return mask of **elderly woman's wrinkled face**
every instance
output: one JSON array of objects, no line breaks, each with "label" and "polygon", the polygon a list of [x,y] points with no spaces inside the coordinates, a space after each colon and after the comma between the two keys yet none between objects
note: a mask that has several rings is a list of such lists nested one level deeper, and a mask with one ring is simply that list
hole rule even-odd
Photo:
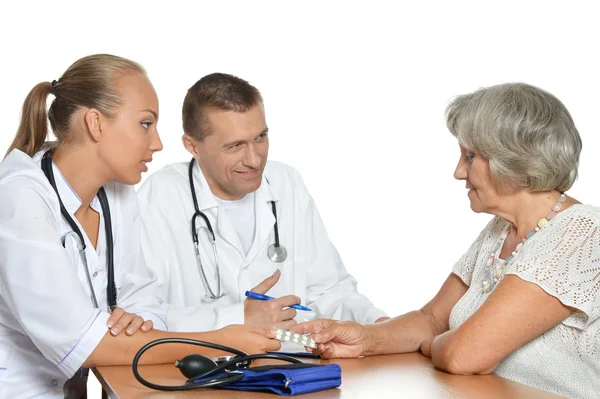
[{"label": "elderly woman's wrinkled face", "polygon": [[489,169],[489,162],[479,154],[467,150],[461,147],[461,156],[453,176],[458,180],[465,180],[471,207],[472,210],[477,213],[484,212],[490,213],[497,206],[500,201],[500,195],[498,191]]}]

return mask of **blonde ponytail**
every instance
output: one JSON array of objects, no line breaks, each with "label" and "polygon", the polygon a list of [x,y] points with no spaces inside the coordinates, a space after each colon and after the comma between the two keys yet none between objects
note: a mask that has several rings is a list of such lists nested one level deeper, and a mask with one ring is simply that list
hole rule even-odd
[{"label": "blonde ponytail", "polygon": [[[8,152],[18,149],[31,156],[40,150],[44,143],[48,134],[48,120],[53,132],[59,142],[66,140],[69,133],[73,114],[81,107],[93,108],[97,109],[110,118],[115,115],[122,101],[115,87],[115,83],[118,77],[127,72],[135,72],[145,74],[144,70],[139,64],[124,58],[107,54],[98,54],[82,58],[73,63],[57,81],[40,83],[33,88],[24,102],[20,126]],[[47,97],[52,93],[55,97],[47,112],[46,104]]]},{"label": "blonde ponytail", "polygon": [[40,150],[47,137],[48,130],[46,104],[47,98],[52,90],[52,84],[49,82],[43,82],[38,84],[30,91],[23,104],[21,121],[14,139],[7,153],[8,154],[14,149],[18,149],[31,156]]}]

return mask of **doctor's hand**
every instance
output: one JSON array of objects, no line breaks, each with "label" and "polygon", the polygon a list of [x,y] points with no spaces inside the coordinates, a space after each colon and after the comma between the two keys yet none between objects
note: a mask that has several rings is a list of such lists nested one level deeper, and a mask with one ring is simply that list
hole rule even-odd
[{"label": "doctor's hand", "polygon": [[342,322],[326,319],[317,319],[317,320],[301,323],[294,327],[291,331],[302,334],[309,334],[319,346],[313,350],[307,347],[307,350],[320,355],[323,359],[334,358],[351,358],[363,355],[366,351],[368,339],[367,329],[363,325],[353,322],[346,321]]},{"label": "doctor's hand", "polygon": [[107,326],[110,330],[111,336],[117,336],[125,329],[125,334],[130,336],[134,334],[140,329],[144,332],[150,331],[153,327],[153,323],[150,319],[145,322],[143,318],[135,314],[126,312],[122,308],[116,307],[107,321]]},{"label": "doctor's hand", "polygon": [[[293,295],[289,295],[271,300],[260,300],[247,298],[244,303],[244,324],[257,326],[269,329],[280,328],[288,330],[297,324],[294,318],[296,315],[296,310],[288,307],[292,305],[301,303],[301,299]],[[277,270],[273,275],[265,279],[258,285],[251,290],[261,294],[266,294],[278,281],[281,275],[280,270]]]},{"label": "doctor's hand", "polygon": [[281,348],[281,343],[275,339],[275,332],[261,327],[242,325],[230,325],[221,329],[207,333],[216,336],[210,339],[213,342],[233,347],[249,354],[261,354],[270,351],[277,351]]}]

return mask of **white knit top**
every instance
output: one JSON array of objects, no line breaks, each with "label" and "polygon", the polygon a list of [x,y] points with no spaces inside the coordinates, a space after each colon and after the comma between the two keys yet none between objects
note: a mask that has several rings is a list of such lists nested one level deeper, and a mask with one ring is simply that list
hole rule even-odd
[{"label": "white knit top", "polygon": [[[494,373],[500,376],[550,392],[573,398],[600,398],[600,286],[600,208],[576,204],[559,213],[545,226],[528,240],[517,254],[505,267],[505,274],[513,274],[526,281],[534,283],[559,300],[565,305],[577,309],[569,317],[548,331],[515,351],[500,362]],[[496,216],[486,227],[469,249],[453,267],[453,271],[470,287],[453,308],[449,322],[450,328],[455,329],[473,314],[491,293],[484,293],[482,287],[487,260],[503,229],[507,227],[508,222]]]}]

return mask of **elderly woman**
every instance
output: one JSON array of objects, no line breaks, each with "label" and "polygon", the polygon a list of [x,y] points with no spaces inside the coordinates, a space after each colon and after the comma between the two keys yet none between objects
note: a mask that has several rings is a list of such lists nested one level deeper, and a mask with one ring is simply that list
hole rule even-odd
[{"label": "elderly woman", "polygon": [[600,292],[600,208],[584,205],[565,193],[575,182],[582,143],[569,112],[556,97],[535,87],[523,84],[505,84],[482,89],[456,98],[447,109],[447,124],[450,131],[458,140],[461,154],[454,177],[465,181],[472,210],[496,215],[457,263],[436,296],[421,309],[402,315],[383,323],[363,326],[355,323],[318,320],[296,326],[295,331],[313,334],[319,345],[317,351],[325,358],[410,352],[419,351],[431,358],[436,367],[454,374],[484,374],[491,373],[551,392],[572,397],[596,397],[600,391]]}]

